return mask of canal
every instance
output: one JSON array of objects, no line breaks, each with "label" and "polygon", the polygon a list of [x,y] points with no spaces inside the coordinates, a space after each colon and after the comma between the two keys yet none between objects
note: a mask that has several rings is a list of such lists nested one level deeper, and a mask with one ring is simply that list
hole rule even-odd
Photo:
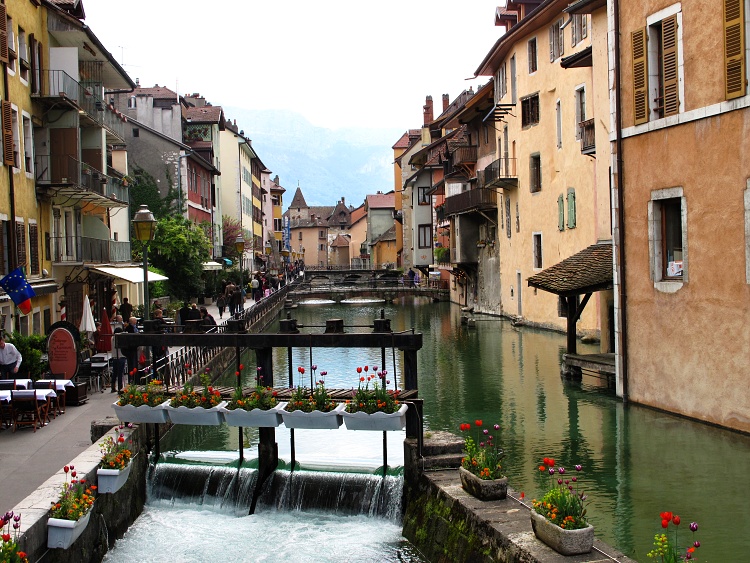
[{"label": "canal", "polygon": [[[506,452],[504,464],[511,486],[530,499],[541,496],[549,482],[537,469],[543,457],[552,457],[563,466],[583,465],[583,485],[588,497],[588,514],[598,537],[639,561],[646,561],[655,534],[661,531],[659,514],[667,510],[682,517],[679,543],[692,542],[687,526],[692,521],[698,521],[701,546],[696,555],[700,561],[739,561],[750,549],[750,538],[742,532],[750,523],[750,512],[745,509],[745,469],[750,466],[750,437],[633,405],[625,405],[592,377],[579,384],[561,381],[558,364],[565,345],[564,334],[513,326],[507,320],[477,315],[475,328],[460,324],[461,310],[455,305],[415,299],[394,304],[302,305],[291,312],[301,325],[323,327],[326,319],[342,318],[349,331],[365,331],[382,308],[394,331],[413,330],[424,334],[424,345],[419,354],[419,392],[424,401],[425,424],[428,431],[443,430],[459,434],[459,424],[480,419],[487,425],[500,424],[498,435]],[[323,468],[340,465],[350,470],[375,471],[382,462],[381,433],[341,431],[298,431],[296,435],[297,458],[303,466]],[[296,349],[291,353],[295,383],[309,384],[310,365],[317,365],[316,380],[324,370],[327,386],[339,388],[357,387],[356,366],[382,366],[381,350],[317,349]],[[175,428],[164,447],[179,457],[201,456],[201,451],[236,451],[238,440],[236,429],[224,427],[196,432]],[[389,522],[374,525],[387,535],[381,540],[392,549],[393,559],[419,560],[400,539]],[[402,464],[401,432],[389,433],[388,466]],[[286,350],[277,350],[274,359],[276,385],[285,385],[288,371]],[[400,371],[400,357],[387,350],[385,366],[390,378]],[[276,431],[281,457],[288,456],[288,432],[281,427]],[[247,447],[257,444],[257,431],[245,428],[243,440]],[[152,506],[147,509],[146,519],[169,519]],[[360,534],[367,521],[345,519]],[[280,520],[300,525],[292,516],[276,516]],[[201,516],[217,524],[224,515]],[[246,369],[243,378],[249,383],[255,369]],[[299,376],[298,367],[305,366],[306,374]],[[321,332],[321,327],[302,330]],[[233,373],[224,382],[232,384]],[[581,345],[583,351],[595,349]]]}]

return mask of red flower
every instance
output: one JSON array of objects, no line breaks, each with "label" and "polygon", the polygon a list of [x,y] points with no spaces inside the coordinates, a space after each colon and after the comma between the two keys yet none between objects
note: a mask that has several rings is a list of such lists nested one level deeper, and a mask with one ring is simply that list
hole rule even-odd
[{"label": "red flower", "polygon": [[482,420],[475,420],[475,425],[479,427],[482,426]]},{"label": "red flower", "polygon": [[240,370],[243,370],[244,369],[244,365],[242,364],[240,364],[239,367]]},{"label": "red flower", "polygon": [[520,494],[520,498],[522,501],[525,497],[525,494],[526,493],[522,492]]},{"label": "red flower", "polygon": [[367,365],[364,366],[364,370],[366,373],[369,369]]},{"label": "red flower", "polygon": [[681,521],[680,517],[678,515],[674,515],[672,519],[672,523],[675,525],[679,525]]},{"label": "red flower", "polygon": [[69,466],[64,466],[63,470],[66,475],[69,471]]},{"label": "red flower", "polygon": [[669,524],[669,520],[665,519],[662,519],[661,524],[662,528],[667,528]]},{"label": "red flower", "polygon": [[357,367],[356,369],[357,373],[362,373],[362,369],[361,367]]},{"label": "red flower", "polygon": [[2,536],[2,540],[5,542],[10,542],[11,537],[10,534],[3,534]]}]

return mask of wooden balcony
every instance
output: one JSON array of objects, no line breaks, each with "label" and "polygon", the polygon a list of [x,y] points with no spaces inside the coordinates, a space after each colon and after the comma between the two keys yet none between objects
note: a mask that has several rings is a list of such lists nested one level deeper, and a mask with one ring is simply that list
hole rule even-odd
[{"label": "wooden balcony", "polygon": [[473,189],[446,198],[444,206],[445,212],[445,216],[455,215],[457,214],[497,209],[497,191],[489,189]]},{"label": "wooden balcony", "polygon": [[504,157],[494,161],[483,170],[477,172],[477,179],[480,186],[484,188],[501,187],[507,189],[518,188],[517,165],[517,158]]},{"label": "wooden balcony", "polygon": [[594,118],[579,123],[581,139],[581,153],[585,155],[593,155],[596,153],[595,142],[595,133]]}]

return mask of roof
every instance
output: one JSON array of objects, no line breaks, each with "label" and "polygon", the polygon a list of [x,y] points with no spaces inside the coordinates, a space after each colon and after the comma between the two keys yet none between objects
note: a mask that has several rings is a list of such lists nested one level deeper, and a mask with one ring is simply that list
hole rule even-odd
[{"label": "roof", "polygon": [[562,296],[573,296],[613,288],[613,264],[612,241],[601,241],[538,273],[528,279],[528,285]]},{"label": "roof", "polygon": [[219,123],[223,122],[223,111],[221,106],[208,106],[194,107],[190,107],[184,108],[183,113],[185,119],[193,123]]},{"label": "roof", "polygon": [[349,247],[350,243],[350,239],[340,234],[334,239],[335,240],[331,243],[331,247]]},{"label": "roof", "polygon": [[367,213],[364,203],[357,208],[351,212],[351,217],[350,221],[351,225],[353,225],[362,219],[366,217]]},{"label": "roof", "polygon": [[387,194],[382,194],[366,195],[366,201],[368,209],[376,209],[395,208],[395,196],[394,192],[390,192]]},{"label": "roof", "polygon": [[298,186],[296,190],[293,198],[291,203],[289,207],[292,208],[306,208],[308,207],[303,195],[300,187]]},{"label": "roof", "polygon": [[141,87],[134,89],[133,94],[137,96],[151,97],[155,99],[173,99],[177,104],[178,97],[177,93],[164,86],[160,86],[157,84],[153,87]]},{"label": "roof", "polygon": [[373,246],[379,242],[392,241],[396,240],[396,229],[394,224],[387,230],[373,241],[370,246]]}]

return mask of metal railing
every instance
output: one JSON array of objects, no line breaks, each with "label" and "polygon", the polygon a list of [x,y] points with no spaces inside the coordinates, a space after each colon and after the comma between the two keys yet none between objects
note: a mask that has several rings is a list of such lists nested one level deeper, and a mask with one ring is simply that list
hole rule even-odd
[{"label": "metal railing", "polygon": [[85,87],[75,80],[63,70],[42,70],[42,83],[39,94],[34,96],[49,98],[64,98],[81,108],[89,118],[106,129],[121,140],[125,141],[125,124],[122,118],[116,114],[112,108],[100,98],[94,94],[91,87]]},{"label": "metal railing", "polygon": [[595,127],[594,118],[579,123],[581,139],[581,154],[591,154],[595,153]]},{"label": "metal railing", "polygon": [[484,170],[477,172],[478,181],[481,187],[490,187],[497,184],[500,179],[517,178],[517,158],[503,157],[492,162]]},{"label": "metal railing", "polygon": [[495,190],[481,189],[473,189],[446,198],[445,203],[445,214],[449,216],[464,212],[480,210],[481,209],[497,209],[497,194]]},{"label": "metal railing", "polygon": [[72,236],[56,236],[50,237],[50,249],[53,263],[78,263],[82,262],[103,263],[131,262],[130,241],[118,241],[71,235]]}]

